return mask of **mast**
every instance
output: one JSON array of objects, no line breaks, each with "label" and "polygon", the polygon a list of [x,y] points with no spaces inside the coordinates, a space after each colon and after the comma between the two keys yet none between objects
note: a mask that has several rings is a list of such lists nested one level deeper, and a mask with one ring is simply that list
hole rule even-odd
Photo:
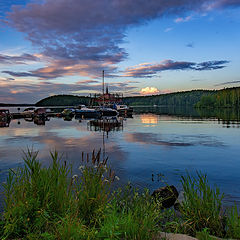
[{"label": "mast", "polygon": [[103,100],[103,107],[104,105],[104,71],[103,69],[102,77],[103,81],[102,86]]}]

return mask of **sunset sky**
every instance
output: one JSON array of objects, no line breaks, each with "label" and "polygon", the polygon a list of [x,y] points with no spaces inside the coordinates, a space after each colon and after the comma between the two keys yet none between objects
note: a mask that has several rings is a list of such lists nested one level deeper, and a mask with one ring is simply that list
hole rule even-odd
[{"label": "sunset sky", "polygon": [[0,103],[34,103],[39,100],[50,95],[63,94],[86,95],[101,91],[102,73],[103,69],[110,92],[123,92],[124,96],[129,96],[164,93],[197,89],[218,89],[226,87],[240,86],[240,0],[31,0],[0,0]]}]

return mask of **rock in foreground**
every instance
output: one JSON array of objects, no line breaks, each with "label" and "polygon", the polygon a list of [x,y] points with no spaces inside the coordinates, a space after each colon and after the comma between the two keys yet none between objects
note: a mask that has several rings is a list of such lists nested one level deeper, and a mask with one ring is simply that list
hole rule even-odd
[{"label": "rock in foreground", "polygon": [[168,208],[172,206],[173,206],[177,199],[179,195],[179,194],[176,188],[172,185],[170,186],[163,187],[155,190],[154,191],[152,194],[153,197],[160,200],[162,203],[162,207],[164,208]]}]

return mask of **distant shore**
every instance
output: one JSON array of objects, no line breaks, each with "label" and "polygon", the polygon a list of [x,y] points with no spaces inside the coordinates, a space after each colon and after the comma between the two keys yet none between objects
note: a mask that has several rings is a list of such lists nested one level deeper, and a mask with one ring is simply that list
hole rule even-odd
[{"label": "distant shore", "polygon": [[10,104],[0,103],[0,107],[18,107],[31,106],[35,106],[35,104]]}]

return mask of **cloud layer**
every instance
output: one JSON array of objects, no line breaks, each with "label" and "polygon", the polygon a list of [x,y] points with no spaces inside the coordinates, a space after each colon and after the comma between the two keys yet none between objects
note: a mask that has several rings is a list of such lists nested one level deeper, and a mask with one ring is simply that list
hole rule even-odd
[{"label": "cloud layer", "polygon": [[[232,0],[228,1],[224,0],[180,0],[161,1],[151,0],[147,1],[143,0],[103,0],[99,1],[91,0],[47,0],[36,3],[27,4],[24,8],[14,6],[8,16],[8,23],[19,31],[25,33],[27,37],[43,54],[51,59],[50,67],[54,67],[59,70],[63,66],[76,66],[73,74],[82,74],[80,69],[84,66],[89,65],[89,67],[85,69],[85,73],[96,75],[96,70],[105,68],[106,72],[115,72],[117,68],[112,66],[127,58],[128,54],[120,45],[125,39],[126,30],[131,27],[145,23],[153,19],[168,15],[174,15],[182,19],[188,19],[184,13],[195,11],[203,11],[207,9],[235,6],[240,5],[240,0]],[[53,78],[69,74],[69,71],[57,72],[53,70],[52,74],[44,76],[40,73],[40,78]],[[34,71],[32,76],[38,76],[39,71],[46,69],[39,69]],[[47,66],[46,72],[50,66]]]},{"label": "cloud layer", "polygon": [[225,63],[226,64],[230,62],[225,60],[217,61],[210,61],[199,63],[181,61],[165,60],[163,61],[155,64],[149,63],[140,64],[136,66],[125,69],[127,70],[124,72],[124,76],[128,77],[145,78],[150,78],[154,76],[160,72],[168,70],[198,70],[196,71],[212,70],[221,69],[225,67]]},{"label": "cloud layer", "polygon": [[147,88],[142,88],[140,92],[140,93],[144,95],[154,94],[158,94],[161,92],[155,87],[145,87]]},{"label": "cloud layer", "polygon": [[[41,82],[37,84],[30,83],[26,80],[18,81],[17,80],[13,81],[9,81],[8,79],[0,78],[0,103],[5,103],[9,102],[14,103],[33,103],[38,101],[41,99],[57,93],[60,94],[64,93],[65,94],[76,94],[81,91],[84,95],[88,95],[87,92],[92,91],[97,92],[102,90],[102,84],[95,81],[89,80],[79,82],[70,84],[65,84],[45,82]],[[126,81],[121,83],[112,83],[109,87],[111,91],[122,91],[123,86],[127,91],[133,91],[136,87],[129,85]]]},{"label": "cloud layer", "polygon": [[240,82],[240,80],[234,80],[236,81],[231,81],[220,83],[213,86],[220,86],[232,84],[239,84]]},{"label": "cloud layer", "polygon": [[39,61],[39,58],[33,55],[29,54],[25,54],[27,53],[23,54],[19,56],[12,56],[8,55],[0,54],[0,64],[8,64],[6,65],[13,64],[26,64],[26,62],[34,62]]}]

